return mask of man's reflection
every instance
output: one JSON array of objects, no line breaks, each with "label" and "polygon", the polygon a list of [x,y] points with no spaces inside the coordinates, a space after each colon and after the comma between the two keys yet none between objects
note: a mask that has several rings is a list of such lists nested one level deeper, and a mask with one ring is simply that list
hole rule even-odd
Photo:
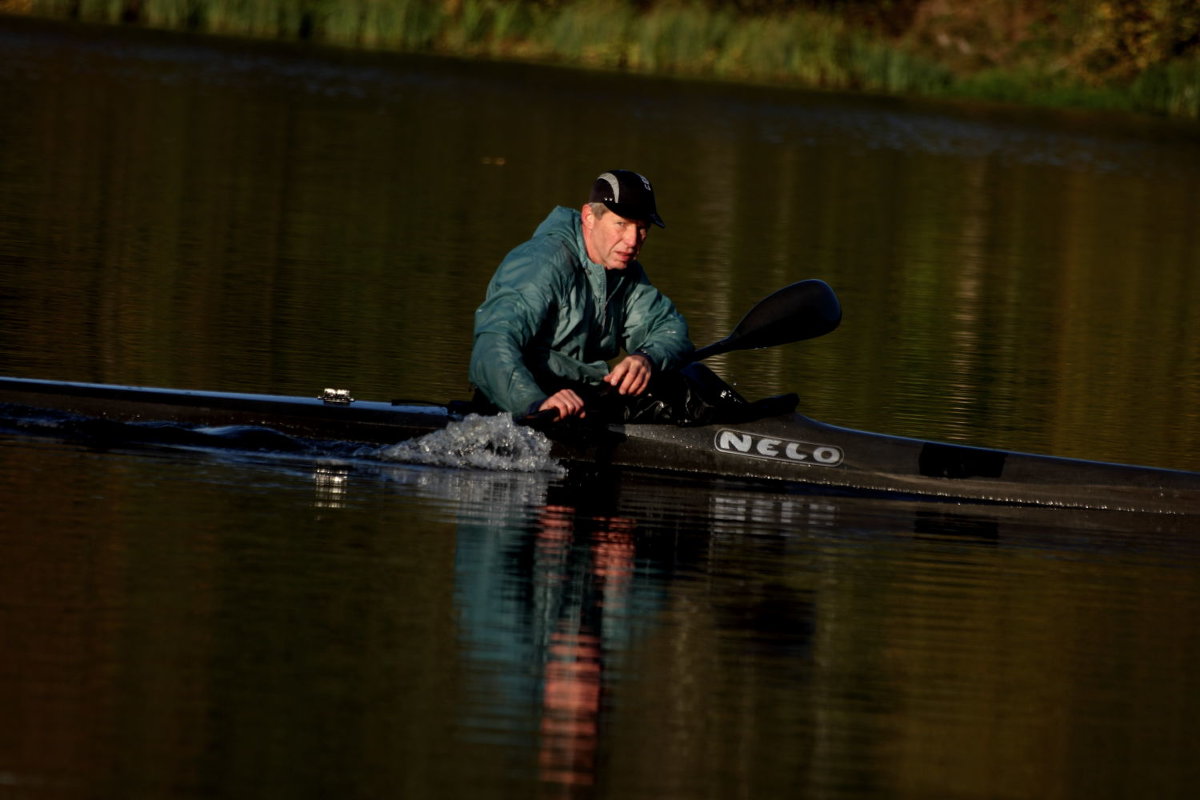
[{"label": "man's reflection", "polygon": [[[604,704],[607,662],[623,649],[634,625],[651,617],[661,600],[661,576],[650,570],[636,571],[635,519],[589,513],[599,506],[573,492],[564,496],[557,486],[553,497],[532,512],[525,525],[464,525],[459,527],[458,570],[463,631],[475,662],[490,672],[492,696],[477,698],[493,728],[498,724],[518,730],[526,724],[537,727],[539,772],[544,783],[583,788],[593,783]],[[536,719],[524,721],[513,717],[531,702]]]},{"label": "man's reflection", "polygon": [[[551,634],[543,670],[540,764],[541,776],[545,782],[569,785],[591,785],[594,776],[600,723],[604,660],[604,619],[618,613],[623,606],[633,572],[634,544],[633,540],[634,520],[617,517],[592,517],[584,527],[590,530],[585,542],[581,542],[587,567],[582,576],[586,582],[578,608],[559,618]],[[546,554],[548,562],[554,562],[573,546],[574,509],[564,506],[546,506],[537,536],[538,550]]]},{"label": "man's reflection", "polygon": [[[701,573],[712,579],[700,602],[688,604],[689,614],[699,615],[718,637],[719,648],[696,657],[721,659],[801,680],[811,664],[816,599],[799,561],[796,575],[783,579],[742,572],[745,564],[786,559],[795,540],[789,528],[829,525],[825,506],[815,508],[802,499],[796,508],[780,496],[769,509],[757,502],[752,510],[760,533],[750,537],[714,530],[728,522],[736,495],[704,495],[692,489],[684,498],[634,490],[623,504],[621,488],[590,484],[578,489],[547,482],[535,494],[528,485],[513,488],[510,502],[494,483],[487,498],[476,498],[472,519],[459,523],[456,562],[461,635],[470,674],[469,718],[464,720],[471,735],[507,747],[530,748],[543,787],[572,796],[591,794],[596,780],[606,721],[612,714],[621,660],[652,626],[660,625],[672,575]],[[639,508],[638,519],[627,514],[627,508]]]}]

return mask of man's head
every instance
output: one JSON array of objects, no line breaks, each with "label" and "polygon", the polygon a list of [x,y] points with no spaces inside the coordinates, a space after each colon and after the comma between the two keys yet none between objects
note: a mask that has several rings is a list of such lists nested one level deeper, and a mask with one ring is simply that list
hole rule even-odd
[{"label": "man's head", "polygon": [[589,202],[581,208],[583,234],[589,258],[607,269],[623,269],[636,259],[645,240],[651,223],[666,227],[656,210],[653,192],[650,182],[639,174],[625,170],[615,170],[601,174],[594,182]]}]

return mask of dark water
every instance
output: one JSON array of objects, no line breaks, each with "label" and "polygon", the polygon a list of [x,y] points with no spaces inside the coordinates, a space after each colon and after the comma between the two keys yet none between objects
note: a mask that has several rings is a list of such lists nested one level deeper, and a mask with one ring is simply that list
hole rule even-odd
[{"label": "dark water", "polygon": [[[30,797],[394,796],[823,797],[1188,797],[1197,782],[1200,530],[1193,518],[1006,510],[809,495],[731,484],[462,470],[203,449],[93,446],[8,431],[0,437],[0,700],[0,791]],[[464,397],[470,316],[495,263],[557,203],[573,204],[597,171],[621,164],[651,175],[669,228],[653,233],[644,260],[705,342],[721,337],[754,300],[791,280],[822,276],[839,290],[847,316],[836,334],[789,348],[721,357],[713,365],[749,395],[799,390],[808,414],[850,427],[1060,454],[1200,470],[1200,127],[1148,119],[931,105],[428,59],[385,58],[0,20],[0,375],[303,394],[341,385],[368,399]]]}]

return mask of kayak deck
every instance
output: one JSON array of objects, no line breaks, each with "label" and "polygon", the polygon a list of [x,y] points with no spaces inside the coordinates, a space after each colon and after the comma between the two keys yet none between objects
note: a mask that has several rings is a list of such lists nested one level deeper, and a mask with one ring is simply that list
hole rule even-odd
[{"label": "kayak deck", "polygon": [[445,406],[405,405],[365,401],[345,402],[295,396],[164,389],[133,386],[32,380],[2,377],[0,381],[0,403],[57,410],[90,417],[129,422],[142,421],[164,421],[207,426],[261,426],[302,438],[333,439],[371,444],[389,444],[422,435],[445,426],[451,417]]},{"label": "kayak deck", "polygon": [[[837,491],[958,501],[1200,515],[1200,473],[1010,452],[864,432],[821,423],[799,414],[789,413],[736,422],[685,427],[656,424],[551,423],[542,429],[553,442],[552,456],[572,464],[788,483]],[[297,437],[374,444],[393,444],[443,428],[462,416],[444,406],[361,401],[335,392],[324,398],[179,390],[0,377],[0,403],[128,422],[159,421],[208,426],[238,425],[263,427]]]}]

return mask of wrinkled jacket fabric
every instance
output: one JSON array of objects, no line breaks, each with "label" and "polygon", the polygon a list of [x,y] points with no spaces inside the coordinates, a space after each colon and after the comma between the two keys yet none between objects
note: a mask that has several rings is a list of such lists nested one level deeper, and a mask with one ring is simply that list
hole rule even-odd
[{"label": "wrinkled jacket fabric", "polygon": [[557,206],[537,228],[532,239],[516,247],[503,259],[488,287],[485,300],[475,313],[474,344],[469,371],[471,382],[501,409],[521,415],[570,381],[597,385],[609,371],[607,362],[620,354],[637,352],[649,358],[655,371],[680,368],[693,351],[685,321],[671,301],[650,283],[640,263],[632,262],[623,270],[606,270],[586,257],[580,210]]}]

